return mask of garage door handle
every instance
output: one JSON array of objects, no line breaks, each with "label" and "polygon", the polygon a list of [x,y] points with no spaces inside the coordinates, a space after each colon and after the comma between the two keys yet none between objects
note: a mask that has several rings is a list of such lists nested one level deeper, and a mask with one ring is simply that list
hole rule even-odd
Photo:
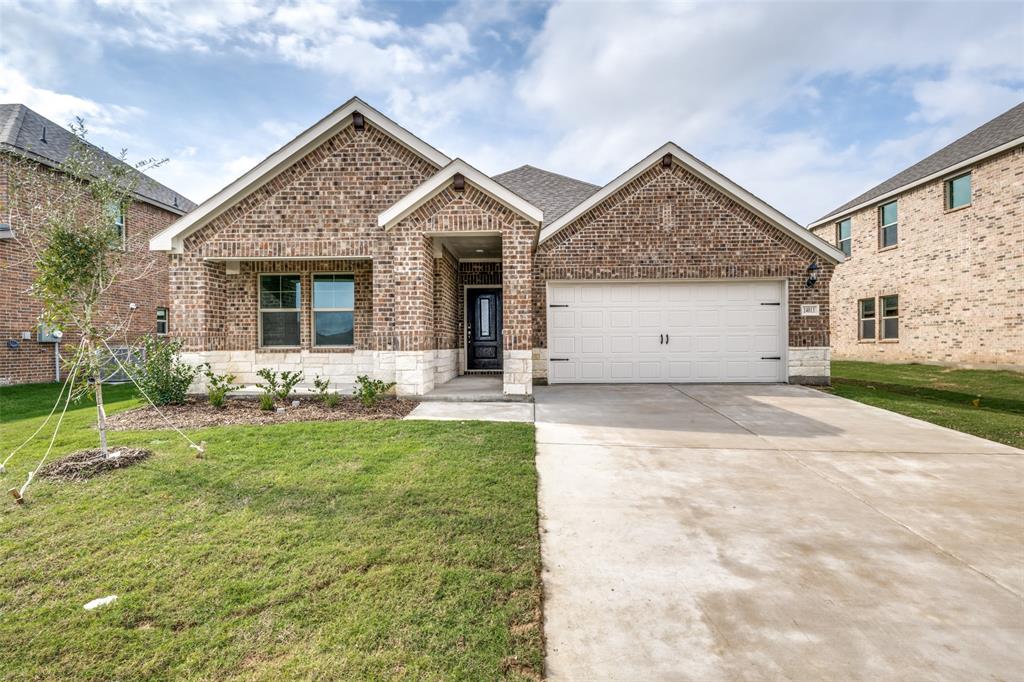
[{"label": "garage door handle", "polygon": [[549,358],[550,363],[551,362],[556,362],[569,361],[569,358]]},{"label": "garage door handle", "polygon": [[669,335],[667,333],[665,336],[665,342],[666,344],[669,343],[670,339]]},{"label": "garage door handle", "polygon": [[565,308],[570,306],[567,304],[549,304],[549,308]]},{"label": "garage door handle", "polygon": [[763,360],[781,360],[781,356],[761,356],[762,361]]},{"label": "garage door handle", "polygon": [[660,334],[659,337],[659,345],[663,344],[664,342],[664,334]]},{"label": "garage door handle", "polygon": [[779,302],[761,302],[760,305],[765,306],[779,306],[782,304]]}]

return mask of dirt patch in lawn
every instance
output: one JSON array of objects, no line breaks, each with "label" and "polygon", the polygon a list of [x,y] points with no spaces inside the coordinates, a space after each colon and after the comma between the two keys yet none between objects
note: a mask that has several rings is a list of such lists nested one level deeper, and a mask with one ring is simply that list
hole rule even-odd
[{"label": "dirt patch in lawn", "polygon": [[104,455],[98,448],[76,452],[49,463],[38,472],[40,477],[66,481],[81,481],[89,479],[110,470],[124,468],[137,463],[151,456],[152,452],[145,449],[123,447],[109,448],[109,456]]},{"label": "dirt patch in lawn", "polygon": [[[223,408],[214,408],[205,400],[191,399],[185,404],[164,406],[159,409],[175,427],[182,428],[196,428],[227,425],[251,425],[276,424],[300,421],[328,421],[402,419],[419,404],[409,400],[381,399],[372,407],[365,407],[357,399],[343,398],[337,406],[327,407],[317,399],[300,398],[296,407],[290,401],[282,411],[265,411],[260,409],[258,401],[244,398],[234,398],[226,401]],[[116,413],[108,418],[108,428],[116,430],[168,429],[168,423],[154,408],[147,406]]]}]

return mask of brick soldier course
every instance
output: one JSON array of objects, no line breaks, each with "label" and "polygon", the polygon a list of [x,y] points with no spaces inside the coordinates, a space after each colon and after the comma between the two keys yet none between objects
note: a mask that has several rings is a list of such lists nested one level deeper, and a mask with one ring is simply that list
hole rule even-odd
[{"label": "brick soldier course", "polygon": [[[831,287],[831,333],[833,354],[838,358],[882,362],[922,362],[958,366],[1024,369],[1024,108],[1021,104],[810,225],[811,231],[836,245],[839,223],[850,220],[850,258],[836,268]],[[882,247],[879,239],[880,205],[897,202],[898,230],[896,246]],[[896,338],[884,338],[880,317],[882,299],[895,296],[898,306]],[[970,174],[967,204],[950,206],[950,180]],[[860,323],[860,301],[873,301],[876,320],[866,334]]]},{"label": "brick soldier course", "polygon": [[[44,192],[46,187],[57,188],[57,168],[71,149],[75,135],[21,104],[1,104],[0,109],[0,227],[0,248],[0,274],[3,280],[0,297],[0,385],[53,381],[56,377],[55,344],[38,342],[38,320],[43,308],[29,292],[35,276],[34,257],[30,244],[41,228],[33,219],[13,212],[9,183],[13,164],[27,164],[40,182],[28,183],[33,192]],[[143,178],[139,185],[138,194],[125,216],[126,252],[130,271],[148,274],[144,279],[122,282],[109,292],[108,298],[113,308],[130,321],[120,342],[124,344],[134,343],[140,335],[156,333],[157,308],[171,309],[168,294],[168,268],[166,254],[149,251],[149,240],[195,206],[191,201],[148,178]],[[22,196],[23,206],[45,202],[45,196]],[[78,340],[70,332],[61,340],[65,345]],[[136,310],[129,315],[130,303],[136,304]]]},{"label": "brick soldier course", "polygon": [[[796,381],[828,381],[828,286],[837,251],[794,224],[732,185],[711,183],[696,161],[674,146],[631,181],[546,239],[543,231],[603,188],[528,167],[490,178],[458,159],[450,159],[358,99],[352,99],[152,241],[154,250],[169,251],[172,333],[185,341],[190,360],[208,362],[250,384],[259,368],[302,369],[308,382],[318,373],[344,386],[362,373],[397,382],[400,395],[419,395],[466,371],[465,287],[490,284],[501,288],[502,366],[504,391],[508,396],[529,397],[534,380],[546,377],[545,285],[549,279],[780,280],[788,282],[790,379]],[[317,273],[350,273],[354,278],[353,343],[342,348],[315,344],[311,285]],[[300,331],[289,347],[260,345],[259,274],[288,273],[300,276]],[[822,314],[812,318],[799,315],[801,303],[818,303]],[[812,261],[820,268],[816,286],[804,285]]]}]

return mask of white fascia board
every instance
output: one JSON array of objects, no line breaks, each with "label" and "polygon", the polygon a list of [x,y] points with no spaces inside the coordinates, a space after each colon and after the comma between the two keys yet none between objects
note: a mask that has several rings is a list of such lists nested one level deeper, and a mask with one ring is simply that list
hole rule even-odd
[{"label": "white fascia board", "polygon": [[378,216],[378,226],[389,228],[406,217],[424,203],[448,186],[454,175],[462,174],[465,180],[507,207],[539,225],[543,220],[543,211],[509,190],[461,159],[456,159],[450,163]]},{"label": "white fascia board", "polygon": [[349,124],[353,113],[358,112],[368,121],[425,159],[441,168],[452,160],[355,96],[345,104],[300,134],[249,171],[151,239],[150,250],[180,253],[183,239],[208,223],[243,198],[268,182]]},{"label": "white fascia board", "polygon": [[666,154],[670,154],[681,165],[768,222],[780,228],[818,254],[837,263],[845,260],[845,255],[827,242],[813,234],[793,220],[673,143],[669,141],[613,180],[596,193],[567,213],[541,230],[538,243],[542,243],[611,196],[662,159]]},{"label": "white fascia board", "polygon": [[917,180],[913,181],[853,206],[846,210],[832,213],[808,225],[808,229],[813,229],[841,217],[845,217],[864,208],[880,203],[910,189],[936,180],[977,163],[985,159],[999,154],[1020,145],[1024,144],[1024,135],[1015,139],[950,166]]}]

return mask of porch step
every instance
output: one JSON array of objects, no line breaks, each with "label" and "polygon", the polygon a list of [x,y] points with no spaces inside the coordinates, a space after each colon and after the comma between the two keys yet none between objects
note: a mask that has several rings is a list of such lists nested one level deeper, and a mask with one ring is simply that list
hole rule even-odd
[{"label": "porch step", "polygon": [[533,402],[533,396],[522,396],[487,393],[438,393],[432,392],[421,396],[416,396],[411,398],[423,402]]}]

